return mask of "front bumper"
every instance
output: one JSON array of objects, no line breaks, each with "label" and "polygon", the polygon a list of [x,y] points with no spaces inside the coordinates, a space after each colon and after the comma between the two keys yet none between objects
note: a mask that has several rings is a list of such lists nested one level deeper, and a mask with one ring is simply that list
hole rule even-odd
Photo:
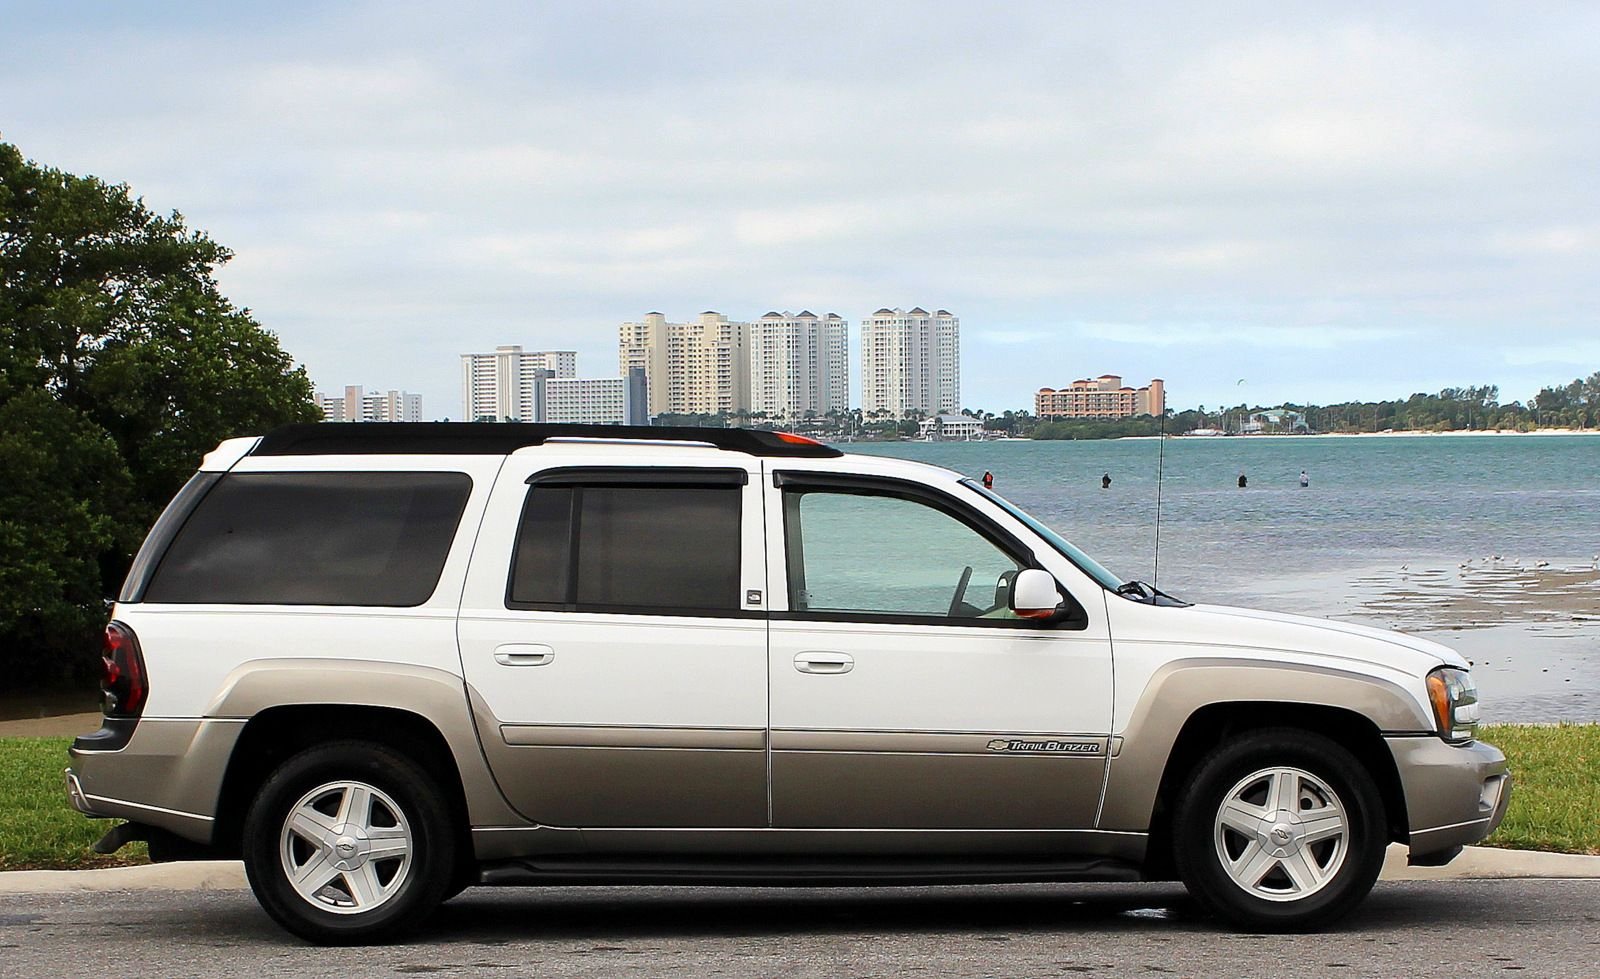
[{"label": "front bumper", "polygon": [[1430,735],[1387,738],[1402,784],[1408,814],[1410,855],[1414,859],[1480,841],[1490,835],[1503,820],[1511,793],[1511,778],[1503,752],[1481,741],[1457,746]]}]

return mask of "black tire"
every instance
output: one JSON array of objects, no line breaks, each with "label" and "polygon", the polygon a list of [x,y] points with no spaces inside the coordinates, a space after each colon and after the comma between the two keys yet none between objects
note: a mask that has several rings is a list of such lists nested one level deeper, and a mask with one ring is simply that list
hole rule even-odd
[{"label": "black tire", "polygon": [[[1192,895],[1208,910],[1235,925],[1252,931],[1308,931],[1328,926],[1350,911],[1369,893],[1381,869],[1387,843],[1386,818],[1381,793],[1368,772],[1350,752],[1329,738],[1299,729],[1281,728],[1250,732],[1217,748],[1195,768],[1181,792],[1174,816],[1173,835],[1174,856],[1179,875]],[[1325,803],[1319,788],[1330,790],[1343,810],[1343,857],[1332,841],[1293,847],[1282,852],[1305,851],[1314,873],[1324,875],[1314,887],[1302,886],[1283,861],[1271,861],[1266,876],[1250,888],[1236,881],[1224,861],[1231,854],[1242,877],[1249,879],[1247,854],[1263,852],[1270,862],[1275,840],[1267,825],[1282,826],[1285,834],[1301,833],[1303,827],[1289,820],[1264,820],[1256,850],[1245,851],[1247,835],[1218,825],[1224,801],[1243,783],[1246,794],[1276,785],[1270,776],[1255,782],[1245,781],[1273,769],[1293,770],[1311,777],[1284,781],[1294,788],[1296,814],[1305,802]],[[1281,813],[1269,799],[1263,799],[1262,808]],[[1275,897],[1259,896],[1269,890]]]},{"label": "black tire", "polygon": [[[427,772],[405,755],[372,742],[348,741],[320,745],[289,758],[264,782],[252,802],[244,826],[243,857],[249,883],[263,909],[285,929],[309,941],[324,945],[377,943],[391,940],[416,927],[445,899],[457,879],[458,835],[440,789]],[[335,858],[335,846],[350,846],[343,842],[320,847],[285,835],[286,822],[302,801],[320,789],[344,783],[374,788],[368,810],[375,838],[385,829],[406,836],[409,862],[397,856],[371,862],[380,887],[387,889],[369,911],[360,911],[352,874],[339,873],[331,863],[325,872],[336,876],[314,896],[302,896],[290,879],[284,862],[304,853],[303,867],[310,868],[320,853]],[[347,911],[334,910],[341,891],[349,896]],[[338,801],[340,789],[315,798]],[[342,842],[359,834],[340,834]],[[284,857],[285,848],[294,848],[290,857]]]}]

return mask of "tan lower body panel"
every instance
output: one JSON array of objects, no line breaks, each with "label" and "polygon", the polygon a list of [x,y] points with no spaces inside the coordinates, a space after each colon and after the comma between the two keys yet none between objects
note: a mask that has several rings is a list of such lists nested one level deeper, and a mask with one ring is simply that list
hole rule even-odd
[{"label": "tan lower body panel", "polygon": [[508,800],[521,814],[544,825],[562,827],[766,827],[767,820],[765,732],[758,730],[502,725],[499,737],[484,737],[484,745],[494,776]]},{"label": "tan lower body panel", "polygon": [[141,720],[128,744],[118,752],[69,750],[74,772],[87,803],[100,813],[163,828],[197,842],[209,842],[218,802],[222,774],[244,725],[241,721],[149,718]]},{"label": "tan lower body panel", "polygon": [[1064,830],[1092,828],[1103,778],[1105,738],[1086,735],[1017,735],[1004,733],[866,732],[779,730],[773,732],[772,777],[772,825],[781,828],[987,830]]}]

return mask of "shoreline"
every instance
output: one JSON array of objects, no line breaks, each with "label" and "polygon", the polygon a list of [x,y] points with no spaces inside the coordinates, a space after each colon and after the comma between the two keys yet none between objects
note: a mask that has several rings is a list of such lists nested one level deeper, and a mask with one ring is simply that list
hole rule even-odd
[{"label": "shoreline", "polygon": [[[1509,437],[1600,436],[1600,429],[1539,429],[1530,431],[1494,430],[1472,430],[1432,431],[1404,430],[1373,432],[1344,432],[1210,436],[1193,436],[1185,434],[1169,434],[1164,438],[1198,442],[1231,442],[1242,439],[1336,439],[1404,438]],[[1141,436],[1121,436],[1114,440],[1156,440],[1164,437],[1157,435]],[[1070,440],[1033,440],[1028,441],[1076,441]],[[1092,439],[1078,441],[1099,441]]]},{"label": "shoreline", "polygon": [[924,444],[953,445],[959,444],[1034,443],[1087,441],[1122,441],[1170,439],[1199,442],[1233,442],[1240,439],[1310,439],[1383,438],[1540,437],[1578,436],[1593,437],[1600,436],[1600,429],[1538,429],[1529,431],[1497,430],[1468,430],[1434,431],[1404,430],[1373,432],[1342,432],[1279,434],[1258,433],[1246,435],[1229,435],[1197,436],[1184,433],[1170,433],[1166,435],[1129,435],[1098,438],[1038,439],[1027,437],[1010,437],[987,439],[957,439],[938,441],[918,439],[856,439],[848,441],[822,439],[826,444],[835,446]]},{"label": "shoreline", "polygon": [[1600,429],[1555,429],[1548,428],[1523,431],[1499,429],[1434,431],[1414,430],[1400,430],[1373,432],[1338,432],[1316,433],[1235,435],[1229,436],[1200,436],[1196,438],[1345,438],[1422,437],[1533,436],[1600,435]]}]

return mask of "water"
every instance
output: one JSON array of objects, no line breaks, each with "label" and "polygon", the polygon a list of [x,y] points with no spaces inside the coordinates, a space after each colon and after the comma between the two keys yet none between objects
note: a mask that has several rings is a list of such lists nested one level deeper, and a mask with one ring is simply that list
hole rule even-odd
[{"label": "water", "polygon": [[[1121,577],[1151,580],[1186,600],[1237,604],[1348,619],[1421,633],[1461,648],[1470,658],[1491,660],[1479,677],[1487,698],[1492,684],[1507,694],[1493,716],[1521,720],[1600,720],[1600,573],[1593,568],[1600,549],[1600,436],[1488,436],[1183,438],[1166,440],[1158,576],[1155,547],[1157,440],[856,444],[850,451],[915,459],[977,476],[992,470],[996,490],[1060,531]],[[1311,476],[1309,489],[1298,486],[1302,469]],[[1103,472],[1113,477],[1109,491],[1099,487]],[[1241,471],[1248,476],[1248,489],[1235,485]]]},{"label": "water", "polygon": [[[1396,438],[1195,438],[1166,440],[1162,493],[1160,582],[1164,589],[1203,598],[1251,594],[1266,581],[1305,573],[1497,555],[1509,560],[1588,565],[1600,548],[1600,438],[1581,436],[1497,437],[1452,436]],[[1154,549],[1157,443],[1154,439],[1041,442],[857,444],[850,451],[914,459],[976,475],[992,470],[997,490],[1057,529],[1118,574],[1148,580],[1155,577]],[[1312,478],[1309,489],[1297,485],[1302,469]],[[1099,488],[1103,472],[1114,479],[1109,491]],[[1248,489],[1235,486],[1241,470],[1249,477]]]}]

